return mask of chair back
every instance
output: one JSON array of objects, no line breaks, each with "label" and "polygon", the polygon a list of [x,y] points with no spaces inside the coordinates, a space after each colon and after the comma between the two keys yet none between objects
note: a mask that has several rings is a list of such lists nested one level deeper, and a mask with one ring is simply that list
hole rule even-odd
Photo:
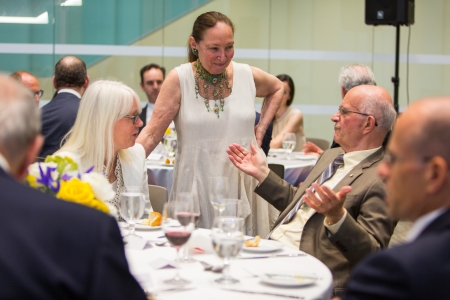
[{"label": "chair back", "polygon": [[316,138],[312,138],[306,137],[306,141],[309,142],[311,142],[315,144],[320,148],[323,150],[327,150],[330,146],[330,142],[324,139]]},{"label": "chair back", "polygon": [[153,209],[153,211],[157,212],[162,213],[164,205],[167,201],[168,199],[168,195],[167,190],[165,187],[154,185],[148,185],[149,195],[151,205]]},{"label": "chair back", "polygon": [[285,169],[284,165],[280,164],[268,164],[269,169],[271,170],[281,178],[284,179],[284,175]]}]

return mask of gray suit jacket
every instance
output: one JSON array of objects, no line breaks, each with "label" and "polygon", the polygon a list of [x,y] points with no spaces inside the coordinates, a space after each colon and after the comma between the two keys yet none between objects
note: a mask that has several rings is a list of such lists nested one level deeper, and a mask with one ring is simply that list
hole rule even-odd
[{"label": "gray suit jacket", "polygon": [[[352,191],[347,195],[344,205],[348,213],[347,217],[337,233],[333,235],[323,225],[324,215],[316,213],[306,222],[300,243],[300,250],[312,255],[322,261],[331,271],[333,275],[334,285],[336,295],[340,294],[350,274],[352,267],[367,255],[381,248],[387,247],[394,228],[394,222],[386,215],[386,205],[384,199],[385,194],[384,185],[377,175],[377,168],[385,153],[380,149],[357,165],[346,176],[333,190],[337,192],[344,186],[351,185]],[[324,152],[307,178],[299,188],[294,187],[272,172],[254,191],[282,212],[273,226],[277,226],[301,198],[305,191],[321,174],[337,155],[343,152],[342,148],[334,148]]]}]

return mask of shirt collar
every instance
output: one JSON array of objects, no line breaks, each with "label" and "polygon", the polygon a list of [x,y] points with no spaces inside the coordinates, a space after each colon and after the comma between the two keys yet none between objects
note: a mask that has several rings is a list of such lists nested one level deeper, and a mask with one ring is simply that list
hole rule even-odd
[{"label": "shirt collar", "polygon": [[417,239],[420,234],[424,231],[426,227],[446,211],[446,208],[441,208],[436,210],[435,210],[419,218],[415,221],[407,235],[406,241],[411,242]]},{"label": "shirt collar", "polygon": [[345,169],[350,168],[352,168],[377,151],[381,148],[381,146],[376,148],[367,150],[354,151],[347,153],[344,154],[344,167]]},{"label": "shirt collar", "polygon": [[81,95],[76,91],[72,89],[61,89],[58,91],[58,95],[60,93],[70,93],[76,96],[81,99]]},{"label": "shirt collar", "polygon": [[9,164],[5,158],[0,153],[0,168],[1,168],[7,173],[11,172],[10,171],[10,167]]}]

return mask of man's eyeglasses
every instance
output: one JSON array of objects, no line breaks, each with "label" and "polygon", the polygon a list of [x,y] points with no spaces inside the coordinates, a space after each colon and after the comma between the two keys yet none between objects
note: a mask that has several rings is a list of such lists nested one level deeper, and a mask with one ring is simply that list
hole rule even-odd
[{"label": "man's eyeglasses", "polygon": [[339,106],[338,110],[340,115],[344,115],[349,113],[353,113],[366,116],[372,116],[374,118],[375,122],[375,126],[378,126],[377,122],[374,116],[369,114],[359,112],[355,111],[352,111],[347,109],[342,106]]},{"label": "man's eyeglasses", "polygon": [[131,119],[133,123],[133,124],[137,124],[136,123],[139,118],[139,114],[135,115],[131,115],[133,116],[128,115],[124,116],[124,118]]},{"label": "man's eyeglasses", "polygon": [[[391,152],[387,151],[384,156],[384,160],[387,164],[391,166],[399,162],[407,160],[405,158],[401,159],[399,159],[399,157]],[[429,161],[434,157],[431,156],[425,156],[415,160],[418,161],[422,163],[425,163]]]},{"label": "man's eyeglasses", "polygon": [[39,91],[33,93],[36,95],[40,98],[43,96],[44,92],[43,90],[39,90]]}]

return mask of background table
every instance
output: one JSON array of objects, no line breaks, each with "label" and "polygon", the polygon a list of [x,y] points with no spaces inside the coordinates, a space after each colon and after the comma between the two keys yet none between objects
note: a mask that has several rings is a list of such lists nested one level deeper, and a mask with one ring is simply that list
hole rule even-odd
[{"label": "background table", "polygon": [[[309,255],[295,257],[262,258],[256,259],[237,259],[231,262],[231,275],[241,281],[231,287],[253,291],[262,291],[301,296],[306,300],[313,299],[330,299],[332,294],[332,275],[328,268],[320,261]],[[194,289],[183,291],[159,293],[156,298],[160,300],[169,299],[197,299],[281,299],[283,297],[227,291],[213,281],[223,275],[205,270],[199,262],[181,264],[180,275],[192,282],[188,285]],[[163,284],[163,280],[173,277],[175,273],[175,269],[153,269],[149,263],[162,259],[173,261],[176,253],[174,248],[167,246],[158,247],[153,244],[152,248],[142,250],[126,249],[126,254],[132,274],[138,279],[145,289],[151,290],[151,286],[161,288],[170,286]],[[288,271],[300,274],[307,274],[318,277],[316,284],[300,287],[280,287],[263,284],[256,275],[266,272],[272,272],[279,273]],[[209,230],[197,229],[190,240],[190,247],[200,246],[206,249],[205,243],[211,245]],[[211,262],[220,262],[217,256],[207,250],[207,254],[194,254],[193,259]],[[163,234],[161,230],[153,231],[140,231],[135,232],[147,239],[155,239]],[[298,250],[286,247],[275,253],[302,253]],[[241,253],[242,255],[251,256],[256,254]]]},{"label": "background table", "polygon": [[[299,152],[294,152],[292,155],[293,160],[287,160],[284,153],[283,154],[279,153],[273,154],[271,152],[267,158],[267,163],[273,163],[285,165],[285,172],[284,179],[295,186],[304,181],[311,171],[317,160],[314,156],[310,159]],[[163,161],[147,160],[146,162],[148,177],[148,182],[149,184],[162,186],[166,188],[169,194],[172,186],[173,170],[174,167],[163,164]]]}]

